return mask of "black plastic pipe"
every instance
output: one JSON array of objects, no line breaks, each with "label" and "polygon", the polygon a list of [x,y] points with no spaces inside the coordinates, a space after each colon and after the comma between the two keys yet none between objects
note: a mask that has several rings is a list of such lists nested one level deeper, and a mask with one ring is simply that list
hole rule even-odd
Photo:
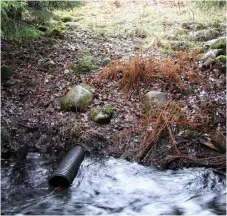
[{"label": "black plastic pipe", "polygon": [[58,187],[66,187],[70,186],[76,176],[81,163],[82,163],[85,153],[81,146],[77,146],[74,146],[66,155],[60,163],[58,167],[53,173],[49,179],[49,183],[51,186]]}]

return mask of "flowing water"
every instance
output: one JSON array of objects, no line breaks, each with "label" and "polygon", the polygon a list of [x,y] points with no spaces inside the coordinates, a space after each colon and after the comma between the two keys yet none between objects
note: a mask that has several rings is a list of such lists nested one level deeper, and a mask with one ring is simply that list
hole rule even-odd
[{"label": "flowing water", "polygon": [[154,167],[147,167],[120,159],[109,158],[101,159],[86,157],[81,165],[79,172],[71,187],[66,190],[49,188],[47,181],[48,177],[57,163],[56,158],[52,157],[42,156],[37,153],[30,153],[23,162],[11,163],[6,165],[2,165],[1,176],[1,181],[2,214],[36,214],[57,215],[62,214],[66,215],[87,214],[113,214],[134,215],[138,214],[161,215],[177,215],[181,214],[202,215],[226,215],[226,175],[213,169],[199,168],[192,168],[175,171],[164,171],[158,170]]}]

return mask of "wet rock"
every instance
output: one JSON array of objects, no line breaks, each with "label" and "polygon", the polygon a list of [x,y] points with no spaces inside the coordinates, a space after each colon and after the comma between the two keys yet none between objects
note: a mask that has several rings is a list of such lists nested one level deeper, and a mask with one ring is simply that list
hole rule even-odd
[{"label": "wet rock", "polygon": [[12,67],[8,65],[2,65],[1,68],[1,82],[3,82],[9,80],[11,76],[12,76],[14,72]]},{"label": "wet rock", "polygon": [[145,94],[142,100],[142,103],[146,111],[149,111],[158,107],[167,105],[169,102],[166,96],[163,92],[155,91],[149,91],[149,92]]},{"label": "wet rock", "polygon": [[220,49],[216,49],[214,50],[210,50],[203,55],[201,59],[203,62],[207,61],[209,59],[213,59],[217,57],[221,50]]},{"label": "wet rock", "polygon": [[62,110],[65,111],[83,111],[92,103],[93,99],[93,93],[87,89],[82,86],[78,85],[76,85],[64,96],[60,99],[60,105]]},{"label": "wet rock", "polygon": [[216,29],[208,28],[210,29],[205,29],[194,32],[191,32],[190,35],[192,39],[192,40],[197,41],[197,40],[201,41],[205,41],[213,39],[219,35],[219,31],[215,30]]},{"label": "wet rock", "polygon": [[[211,47],[217,46],[219,43],[223,44],[223,42],[226,48],[226,37],[220,37],[215,39],[210,40],[205,43],[204,42],[203,48],[208,49]],[[211,48],[214,49],[221,49],[219,48]]]}]

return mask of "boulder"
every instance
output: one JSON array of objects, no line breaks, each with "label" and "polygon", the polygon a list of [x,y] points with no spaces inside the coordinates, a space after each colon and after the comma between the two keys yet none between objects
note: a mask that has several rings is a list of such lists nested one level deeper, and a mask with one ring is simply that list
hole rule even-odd
[{"label": "boulder", "polygon": [[193,32],[190,32],[190,37],[191,35],[192,40],[197,41],[207,41],[213,39],[219,35],[219,31],[215,30],[216,29],[208,28],[210,29],[205,29]]},{"label": "boulder", "polygon": [[93,93],[87,89],[82,86],[78,85],[76,85],[64,96],[60,98],[60,105],[62,110],[65,111],[83,111],[92,103],[93,99]]},{"label": "boulder", "polygon": [[[203,48],[208,49],[211,47],[215,47],[216,46],[220,43],[225,45],[226,48],[226,37],[218,37],[220,38],[213,39],[208,41],[204,43]],[[216,48],[211,48],[214,49],[220,49],[220,47]]]},{"label": "boulder", "polygon": [[9,80],[11,76],[12,76],[14,72],[13,73],[13,68],[10,66],[6,65],[2,65],[1,68],[1,82],[3,82]]},{"label": "boulder", "polygon": [[169,102],[166,96],[163,92],[157,91],[149,91],[149,92],[145,94],[142,100],[143,105],[146,111],[151,111],[149,110],[156,109],[158,107],[167,105]]}]

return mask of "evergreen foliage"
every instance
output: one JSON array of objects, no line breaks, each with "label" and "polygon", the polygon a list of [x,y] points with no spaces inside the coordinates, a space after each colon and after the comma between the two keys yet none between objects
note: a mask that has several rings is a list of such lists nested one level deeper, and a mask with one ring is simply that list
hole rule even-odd
[{"label": "evergreen foliage", "polygon": [[37,28],[41,25],[47,25],[53,15],[52,12],[55,9],[67,9],[79,6],[83,3],[76,1],[29,1],[25,0],[23,1],[0,1],[1,11],[1,37],[12,40],[20,40],[25,38],[34,37],[40,37],[45,34],[40,30]]}]

